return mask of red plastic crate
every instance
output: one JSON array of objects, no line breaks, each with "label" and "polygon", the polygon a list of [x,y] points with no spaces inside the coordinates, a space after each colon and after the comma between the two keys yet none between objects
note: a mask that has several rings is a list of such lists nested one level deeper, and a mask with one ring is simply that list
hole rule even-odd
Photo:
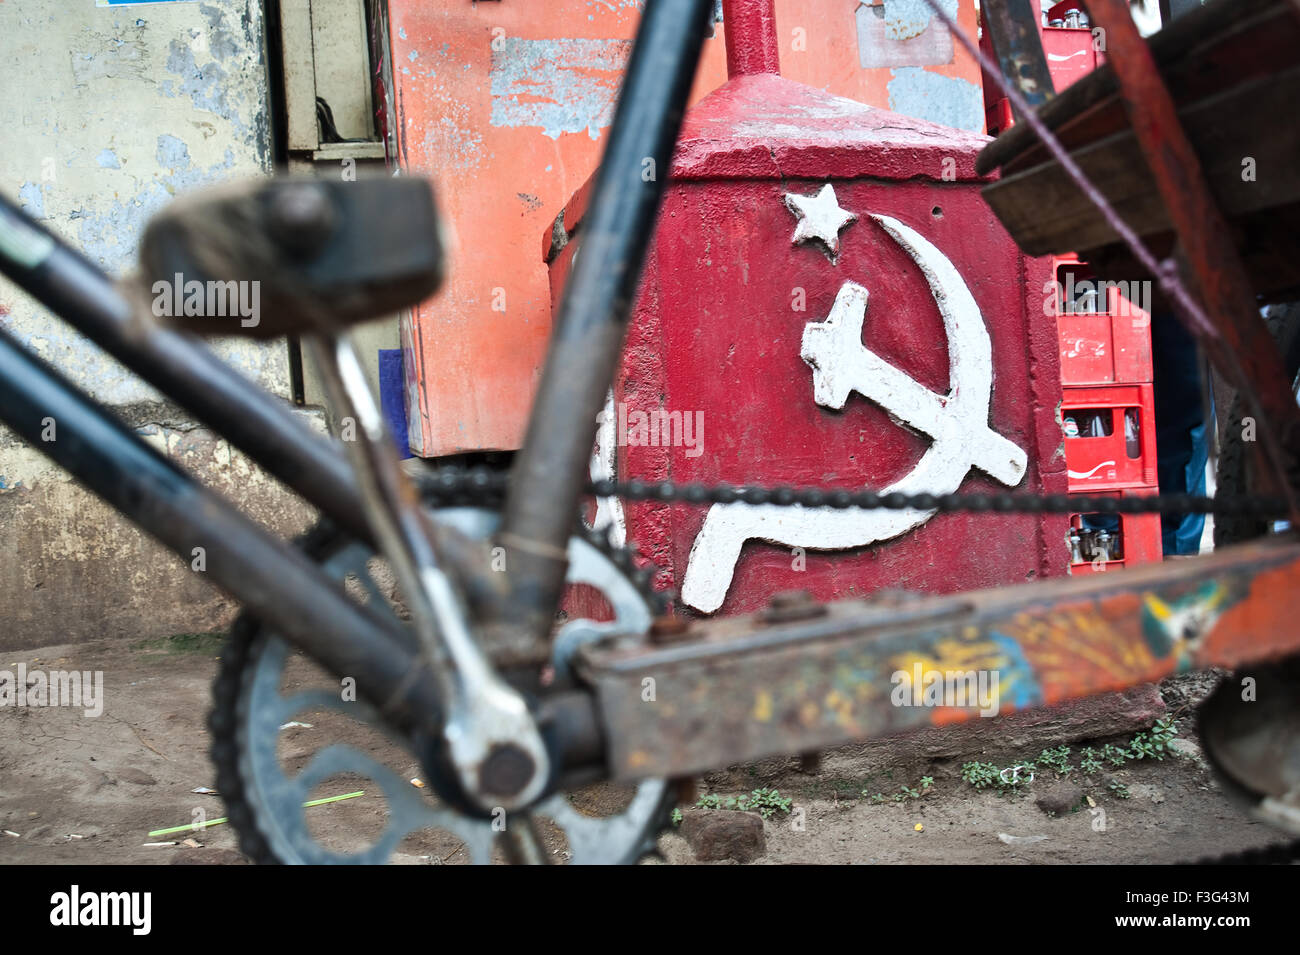
[{"label": "red plastic crate", "polygon": [[1061,413],[1069,491],[1088,493],[1155,486],[1157,482],[1157,464],[1153,388],[1150,383],[1085,387],[1064,386]]},{"label": "red plastic crate", "polygon": [[[1104,62],[1104,54],[1096,50],[1092,28],[1067,28],[1045,27],[1039,23],[1040,38],[1047,61],[1055,92],[1059,93]],[[985,72],[982,77],[987,130],[988,134],[995,136],[1014,124],[1009,102]],[[987,27],[980,29],[979,49],[993,62],[997,62]],[[1066,9],[1083,9],[1077,0],[1067,0],[1049,10],[1049,16],[1064,16]]]},{"label": "red plastic crate", "polygon": [[[1104,54],[1097,50],[1091,27],[1074,28],[1070,27],[1044,27],[1040,26],[1040,36],[1055,90],[1057,94],[1105,62]],[[1068,9],[1083,9],[1082,5],[1074,0],[1056,5],[1048,11],[1049,18],[1063,18]]]},{"label": "red plastic crate", "polygon": [[[1081,513],[1070,516],[1071,539],[1067,539],[1067,547],[1071,548],[1070,574],[1087,574],[1112,571],[1142,563],[1155,562],[1163,559],[1160,515],[1156,514],[1128,514],[1112,515],[1118,522],[1117,533],[1111,536],[1106,556],[1099,545],[1100,532],[1087,530],[1085,515]],[[1157,493],[1157,487],[1133,489],[1097,494],[1091,496],[1110,497],[1150,496]],[[1077,557],[1073,552],[1077,545],[1080,552]]]},{"label": "red plastic crate", "polygon": [[1098,284],[1090,267],[1073,256],[1052,257],[1054,290],[1045,290],[1045,295],[1051,295],[1056,312],[1061,361],[1061,380],[1064,385],[1090,385],[1120,383],[1145,383],[1153,381],[1149,313],[1139,305],[1149,305],[1150,286],[1127,283]]}]

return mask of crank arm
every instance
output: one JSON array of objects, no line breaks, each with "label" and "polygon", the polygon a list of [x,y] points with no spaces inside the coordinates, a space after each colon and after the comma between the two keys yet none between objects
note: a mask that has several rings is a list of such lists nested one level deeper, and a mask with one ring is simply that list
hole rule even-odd
[{"label": "crank arm", "polygon": [[343,441],[361,487],[363,505],[383,555],[388,559],[409,608],[421,651],[447,707],[443,734],[452,766],[465,795],[482,809],[519,809],[541,796],[550,774],[550,759],[535,720],[522,696],[499,677],[469,628],[471,618],[458,582],[439,565],[431,528],[423,514],[415,487],[405,474],[353,348],[345,336],[333,335],[305,339],[320,371],[327,394],[339,415],[355,421],[357,440]]}]

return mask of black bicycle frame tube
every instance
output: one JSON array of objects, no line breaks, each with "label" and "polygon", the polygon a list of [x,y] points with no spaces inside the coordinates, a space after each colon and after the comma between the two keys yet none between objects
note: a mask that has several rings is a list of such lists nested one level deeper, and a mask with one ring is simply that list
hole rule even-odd
[{"label": "black bicycle frame tube", "polygon": [[626,325],[665,188],[685,106],[693,82],[713,0],[651,0],[643,14],[604,153],[580,230],[580,253],[567,280],[523,447],[517,455],[499,542],[507,549],[512,591],[506,614],[540,641],[549,630],[564,582],[566,541],[572,531],[601,410],[620,357]]},{"label": "black bicycle frame tube", "polygon": [[195,337],[162,328],[136,313],[136,307],[103,271],[25,214],[8,199],[0,195],[0,237],[21,236],[27,247],[41,247],[39,261],[21,261],[18,243],[0,241],[0,272],[145,380],[246,453],[274,476],[361,540],[372,541],[349,464],[336,446],[309,431],[284,405],[229,366]]},{"label": "black bicycle frame tube", "polygon": [[303,554],[273,538],[218,495],[202,487],[40,359],[26,351],[8,333],[0,330],[0,417],[32,447],[48,456],[86,487],[184,559],[191,560],[203,547],[204,573],[235,596],[262,621],[338,675],[354,677],[358,691],[388,714],[398,725],[436,732],[441,713],[430,679],[411,679],[416,652],[401,628],[348,599],[341,588]]}]

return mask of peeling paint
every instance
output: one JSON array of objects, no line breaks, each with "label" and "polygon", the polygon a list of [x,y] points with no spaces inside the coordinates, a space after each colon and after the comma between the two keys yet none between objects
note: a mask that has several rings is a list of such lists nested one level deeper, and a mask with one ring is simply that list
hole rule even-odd
[{"label": "peeling paint", "polygon": [[982,92],[979,87],[959,78],[948,77],[917,67],[901,67],[891,70],[891,79],[888,84],[890,110],[912,117],[972,132],[980,132],[983,127],[983,107]]},{"label": "peeling paint", "polygon": [[79,86],[97,84],[109,79],[143,79],[148,76],[150,67],[149,51],[145,43],[138,39],[96,35],[97,42],[93,50],[83,49],[73,54],[71,62],[74,81]]},{"label": "peeling paint", "polygon": [[129,267],[139,238],[147,221],[178,193],[225,178],[236,166],[233,150],[226,148],[222,161],[206,169],[196,167],[192,161],[188,145],[182,140],[169,134],[157,136],[155,156],[161,175],[145,184],[133,197],[125,200],[115,200],[98,210],[81,209],[75,217],[79,220],[78,233],[81,250],[110,272],[123,272]]},{"label": "peeling paint", "polygon": [[[245,83],[237,81],[230,71],[246,71],[251,60],[260,66],[260,28],[249,14],[255,7],[246,5],[241,37],[227,26],[225,12],[220,5],[204,3],[198,7],[208,23],[208,30],[194,35],[195,43],[174,38],[169,44],[166,70],[179,78],[179,83],[166,79],[158,86],[165,95],[173,97],[188,96],[196,107],[213,113],[230,122],[239,136],[247,135],[251,129],[239,109],[240,92],[247,88]],[[260,112],[261,102],[248,104]]]},{"label": "peeling paint", "polygon": [[240,133],[247,129],[228,99],[225,84],[226,74],[219,64],[210,61],[201,68],[197,62],[194,49],[182,40],[173,40],[170,45],[170,52],[166,66],[167,70],[180,78],[180,85],[166,80],[159,86],[167,96],[189,96],[196,107],[210,111],[232,122]]},{"label": "peeling paint", "polygon": [[[918,36],[929,27],[933,14],[926,0],[887,0],[882,4],[886,38],[896,40],[904,40]],[[956,18],[958,0],[941,0],[940,4],[948,16]]]},{"label": "peeling paint", "polygon": [[423,143],[431,154],[441,154],[446,167],[464,169],[477,165],[483,154],[483,137],[471,124],[468,105],[459,103],[449,103],[446,112],[439,116],[436,122],[428,122]]},{"label": "peeling paint", "polygon": [[[645,0],[586,0],[586,6],[602,13],[608,12],[612,13],[620,10],[631,9],[639,11],[644,10]],[[719,22],[721,17],[720,10],[720,0],[717,4],[719,11],[716,15]]]},{"label": "peeling paint", "polygon": [[[954,59],[953,41],[948,31],[941,26],[932,29],[932,13],[924,0],[886,0],[882,3],[859,5],[855,11],[855,18],[860,65],[865,69],[911,66],[940,65],[952,63]],[[946,13],[955,18],[958,5],[957,0],[941,0]]]},{"label": "peeling paint", "polygon": [[35,218],[40,219],[45,218],[44,199],[41,188],[38,184],[31,182],[25,182],[19,191],[19,201],[22,209]]},{"label": "peeling paint", "polygon": [[592,140],[599,139],[600,131],[611,122],[616,96],[632,44],[627,40],[507,38],[501,50],[493,50],[491,72],[492,109],[490,123],[503,127],[540,127],[546,136],[557,140],[561,133],[587,132]]},{"label": "peeling paint", "polygon": [[[235,176],[270,172],[271,144],[266,122],[266,86],[260,0],[230,0],[152,7],[149,19],[103,11],[87,14],[59,0],[31,0],[23,5],[0,4],[0,37],[16,38],[6,46],[11,82],[0,108],[0,125],[22,132],[0,156],[0,177],[17,186],[19,203],[110,273],[119,276],[133,266],[137,241],[148,219],[178,193]],[[88,341],[25,298],[14,301],[5,327],[97,398],[124,413],[158,401],[158,395]],[[284,347],[234,340],[214,342],[216,352],[259,384],[283,395],[289,388]],[[49,55],[56,49],[67,50],[67,59]],[[173,69],[194,71],[187,78],[168,71]],[[55,117],[76,117],[76,123],[56,122]],[[39,29],[41,45],[27,40]]]},{"label": "peeling paint", "polygon": [[[261,0],[210,0],[150,5],[148,18],[94,6],[93,0],[28,0],[0,4],[0,46],[5,54],[7,84],[0,105],[0,124],[12,133],[0,157],[0,174],[24,208],[115,276],[132,268],[139,235],[149,217],[180,192],[233,177],[268,174],[272,169]],[[11,557],[0,569],[0,646],[33,645],[133,634],[140,636],[225,624],[234,604],[76,483],[36,450],[0,427],[0,547]],[[138,430],[142,437],[278,533],[294,534],[310,520],[309,510],[236,451],[203,430],[114,360],[25,296],[7,298],[0,312],[6,329]],[[228,364],[275,394],[288,392],[287,354],[282,342],[260,345],[244,340],[218,340],[212,346]],[[299,413],[316,432],[325,432],[322,414]]]}]

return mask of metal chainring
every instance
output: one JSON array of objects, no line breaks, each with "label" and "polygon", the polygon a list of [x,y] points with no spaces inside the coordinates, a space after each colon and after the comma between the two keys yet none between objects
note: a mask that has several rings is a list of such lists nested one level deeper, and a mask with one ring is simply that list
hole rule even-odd
[{"label": "metal chainring", "polygon": [[[284,695],[281,690],[286,664],[294,653],[288,643],[245,614],[235,623],[214,688],[214,706],[210,720],[218,785],[243,852],[257,863],[370,864],[386,862],[404,837],[424,829],[443,830],[460,841],[475,864],[490,863],[496,835],[492,820],[474,818],[435,804],[400,774],[350,744],[334,743],[318,750],[299,774],[286,775],[277,751],[281,727],[307,711],[331,710],[365,727],[376,729],[410,753],[409,743],[390,732],[378,714],[361,701],[344,702],[338,690],[311,690]],[[613,816],[595,817],[576,810],[564,792],[554,793],[529,810],[530,816],[549,820],[564,832],[572,864],[633,863],[654,850],[655,839],[668,822],[673,792],[666,780],[640,781],[629,803]],[[598,623],[584,618],[568,621],[556,635],[554,664],[557,673],[565,672],[569,655],[581,645],[608,633],[645,634],[662,603],[648,585],[648,574],[634,574],[629,554],[595,535],[570,538],[568,584],[585,584],[600,593],[614,610],[614,621]],[[378,839],[359,852],[341,853],[320,844],[309,830],[304,802],[317,784],[341,772],[368,777],[383,794],[388,808],[387,824]],[[335,580],[359,582],[380,612],[394,613],[367,566],[374,554],[368,547],[319,527],[301,543]],[[499,522],[497,512],[484,508],[457,507],[431,511],[432,516],[479,540],[490,536]]]}]

